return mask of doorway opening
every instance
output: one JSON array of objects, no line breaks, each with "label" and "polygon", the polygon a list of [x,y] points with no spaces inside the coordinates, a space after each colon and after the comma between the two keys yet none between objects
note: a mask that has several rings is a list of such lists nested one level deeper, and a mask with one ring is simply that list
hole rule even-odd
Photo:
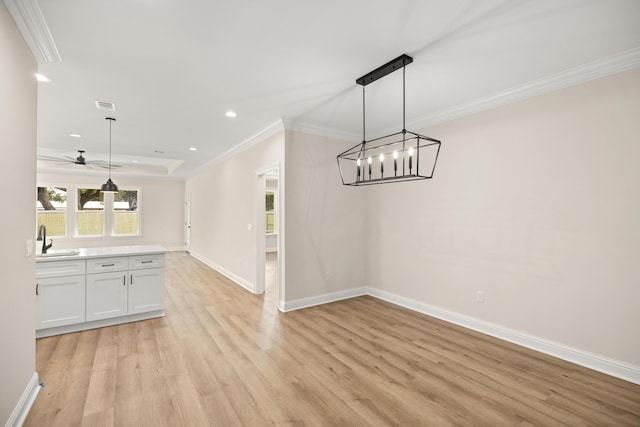
[{"label": "doorway opening", "polygon": [[280,166],[276,165],[256,172],[256,245],[256,254],[255,294],[265,294],[265,304],[276,307],[280,305],[281,288],[280,279],[281,251],[281,240],[280,177]]}]

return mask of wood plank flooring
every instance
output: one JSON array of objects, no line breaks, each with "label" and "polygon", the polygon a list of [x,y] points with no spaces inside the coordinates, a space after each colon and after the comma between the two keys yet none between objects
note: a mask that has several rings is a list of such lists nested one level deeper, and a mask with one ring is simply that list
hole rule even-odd
[{"label": "wood plank flooring", "polygon": [[371,298],[361,297],[288,313],[278,313],[272,292],[259,296],[253,295],[183,252],[166,254],[166,317],[37,340],[37,367],[43,386],[24,426],[444,426],[453,425],[474,426],[640,426],[640,385],[629,383]]}]

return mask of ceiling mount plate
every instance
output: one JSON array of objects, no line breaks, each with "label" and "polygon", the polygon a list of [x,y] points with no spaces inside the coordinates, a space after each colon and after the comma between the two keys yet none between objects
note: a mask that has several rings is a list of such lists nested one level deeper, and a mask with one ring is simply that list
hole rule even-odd
[{"label": "ceiling mount plate", "polygon": [[413,62],[413,58],[405,54],[403,54],[395,59],[381,66],[356,80],[356,83],[360,85],[365,86],[407,65]]}]

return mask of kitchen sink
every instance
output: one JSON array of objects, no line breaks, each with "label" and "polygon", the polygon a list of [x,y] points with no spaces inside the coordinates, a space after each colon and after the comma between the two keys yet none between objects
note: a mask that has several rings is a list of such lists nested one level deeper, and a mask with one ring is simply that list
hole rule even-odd
[{"label": "kitchen sink", "polygon": [[80,250],[74,249],[61,249],[59,250],[49,250],[46,254],[42,254],[42,253],[36,255],[36,258],[53,257],[68,256],[72,256],[80,254]]}]

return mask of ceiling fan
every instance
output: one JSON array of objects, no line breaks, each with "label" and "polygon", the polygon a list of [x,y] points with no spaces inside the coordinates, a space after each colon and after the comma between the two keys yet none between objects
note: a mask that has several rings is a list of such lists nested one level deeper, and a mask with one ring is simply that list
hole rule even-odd
[{"label": "ceiling fan", "polygon": [[37,156],[38,160],[50,161],[54,161],[61,162],[57,164],[63,164],[68,163],[85,166],[92,169],[92,166],[96,166],[107,169],[112,168],[119,168],[123,165],[115,164],[111,163],[111,166],[107,161],[101,160],[87,160],[84,156],[85,150],[77,150],[79,154],[77,157],[66,156],[62,157],[57,157],[42,155]]}]

